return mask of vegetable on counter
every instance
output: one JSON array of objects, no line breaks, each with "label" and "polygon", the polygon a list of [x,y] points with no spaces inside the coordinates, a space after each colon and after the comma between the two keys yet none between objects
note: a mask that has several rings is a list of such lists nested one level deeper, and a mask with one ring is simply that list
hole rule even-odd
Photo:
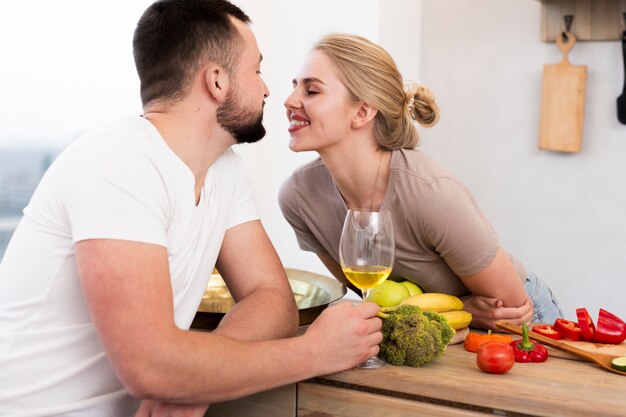
[{"label": "vegetable on counter", "polygon": [[501,374],[508,372],[513,366],[515,362],[515,355],[513,349],[510,344],[508,344],[496,341],[491,341],[481,344],[478,348],[476,358],[476,363],[481,370],[488,373]]},{"label": "vegetable on counter", "polygon": [[626,340],[626,324],[623,320],[609,312],[601,308],[600,308],[597,322],[595,328],[594,342],[612,344],[619,344]]},{"label": "vegetable on counter", "polygon": [[576,309],[577,322],[571,321],[561,318],[556,319],[552,326],[543,324],[534,326],[532,330],[537,333],[558,340],[557,334],[564,338],[576,341],[584,340],[590,342],[609,344],[620,344],[626,340],[626,323],[620,318],[600,307],[598,318],[595,324],[586,308],[581,307]]},{"label": "vegetable on counter", "polygon": [[553,324],[553,328],[561,334],[563,338],[569,339],[575,341],[583,340],[583,336],[579,324],[575,322],[560,318],[557,318]]},{"label": "vegetable on counter", "polygon": [[523,336],[522,339],[513,342],[509,345],[512,346],[515,357],[515,361],[524,363],[531,362],[545,362],[548,358],[548,350],[542,345],[529,339],[528,327],[525,322],[522,326],[522,332]]},{"label": "vegetable on counter", "polygon": [[560,340],[562,337],[562,335],[550,325],[544,324],[540,325],[537,325],[533,326],[532,331],[539,334],[552,339],[556,340]]},{"label": "vegetable on counter", "polygon": [[618,357],[613,359],[611,363],[612,368],[621,371],[626,371],[626,356],[622,357]]},{"label": "vegetable on counter", "polygon": [[489,342],[501,342],[506,344],[510,344],[514,340],[512,337],[502,334],[493,334],[489,329],[488,333],[484,334],[485,333],[472,332],[467,335],[464,342],[464,347],[466,351],[473,352],[477,352],[478,348],[483,344]]},{"label": "vegetable on counter", "polygon": [[404,365],[416,367],[433,360],[443,354],[448,344],[456,332],[449,326],[445,318],[436,312],[428,311],[423,311],[416,305],[402,305],[389,313],[378,313],[383,319],[382,333],[384,338],[381,343],[379,356],[392,365],[400,366]]},{"label": "vegetable on counter", "polygon": [[594,323],[588,312],[586,308],[577,308],[576,311],[577,319],[583,338],[587,341],[593,341],[595,338],[595,328]]}]

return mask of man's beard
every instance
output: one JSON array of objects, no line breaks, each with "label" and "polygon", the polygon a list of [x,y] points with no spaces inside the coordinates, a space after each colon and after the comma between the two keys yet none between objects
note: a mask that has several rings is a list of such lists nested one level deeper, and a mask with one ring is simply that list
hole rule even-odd
[{"label": "man's beard", "polygon": [[254,143],[265,137],[266,131],[262,123],[263,115],[262,109],[258,114],[246,110],[241,104],[239,89],[235,88],[228,96],[222,105],[218,107],[216,115],[218,123],[227,131],[231,134],[238,143]]}]

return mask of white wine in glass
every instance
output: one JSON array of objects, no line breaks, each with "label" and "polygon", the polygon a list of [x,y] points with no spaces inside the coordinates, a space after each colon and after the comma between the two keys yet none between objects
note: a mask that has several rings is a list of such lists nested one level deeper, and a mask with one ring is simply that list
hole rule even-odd
[{"label": "white wine in glass", "polygon": [[[339,250],[340,264],[345,275],[349,281],[361,290],[364,303],[368,298],[369,292],[378,285],[385,281],[392,271],[395,249],[393,230],[390,212],[386,210],[375,211],[361,210],[348,210],[342,231]],[[378,368],[386,363],[376,356],[356,366],[362,368]]]}]

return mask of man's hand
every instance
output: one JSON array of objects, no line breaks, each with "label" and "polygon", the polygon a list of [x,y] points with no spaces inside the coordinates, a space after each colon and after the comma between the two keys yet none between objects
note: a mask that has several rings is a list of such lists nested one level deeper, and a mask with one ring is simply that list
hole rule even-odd
[{"label": "man's hand", "polygon": [[461,298],[464,304],[464,309],[472,314],[472,327],[494,330],[498,330],[494,323],[499,320],[505,320],[513,324],[520,325],[523,323],[529,323],[532,318],[533,312],[532,302],[527,298],[523,305],[516,307],[504,307],[501,299],[477,295],[470,295]]},{"label": "man's hand", "polygon": [[343,302],[325,309],[321,314],[309,327],[303,337],[307,339],[317,363],[316,370],[320,369],[324,373],[331,373],[349,369],[377,354],[379,350],[379,344],[383,338],[381,330],[382,322],[376,315],[379,310],[377,305],[370,302],[359,304],[353,304],[349,302]]}]

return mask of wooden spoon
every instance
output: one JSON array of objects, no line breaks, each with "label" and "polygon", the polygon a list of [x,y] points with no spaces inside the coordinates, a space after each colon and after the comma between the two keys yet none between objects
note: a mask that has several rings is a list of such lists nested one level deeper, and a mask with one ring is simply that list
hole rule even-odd
[{"label": "wooden spoon", "polygon": [[[529,336],[530,338],[548,346],[559,349],[580,357],[597,364],[603,368],[615,373],[626,376],[626,372],[612,368],[611,361],[618,356],[587,351],[557,340],[552,339],[534,332],[529,329]],[[521,326],[514,325],[504,321],[499,321],[494,324],[499,328],[515,334],[522,335],[522,330]]]}]

